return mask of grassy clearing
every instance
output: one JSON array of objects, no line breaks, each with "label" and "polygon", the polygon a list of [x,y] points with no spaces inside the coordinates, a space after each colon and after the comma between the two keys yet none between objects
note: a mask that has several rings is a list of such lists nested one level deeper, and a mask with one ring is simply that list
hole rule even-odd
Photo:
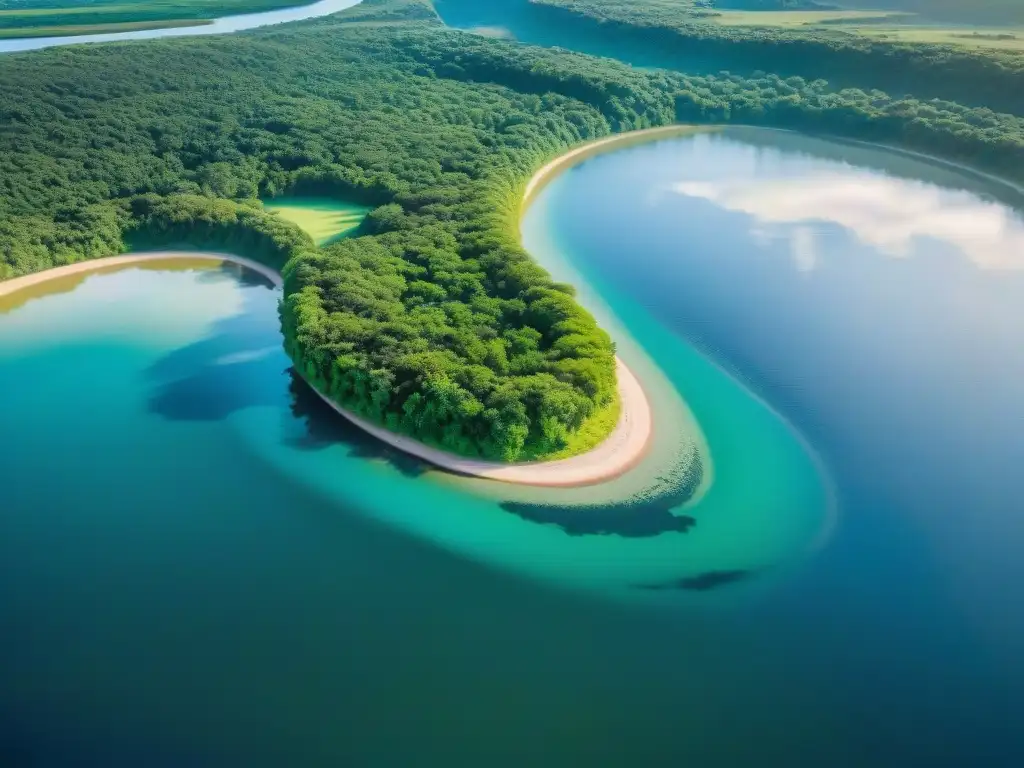
[{"label": "grassy clearing", "polygon": [[911,14],[870,10],[858,11],[835,10],[833,11],[717,11],[715,16],[706,17],[706,20],[725,26],[762,26],[786,28],[811,26],[823,24],[828,26],[885,19],[887,21],[910,18]]},{"label": "grassy clearing", "polygon": [[902,12],[838,10],[831,11],[723,11],[705,18],[705,22],[730,27],[762,27],[792,30],[801,29],[852,34],[887,42],[948,45],[982,49],[1024,52],[1024,27],[937,26],[920,23],[918,15]]},{"label": "grassy clearing", "polygon": [[961,27],[942,28],[919,26],[871,27],[856,27],[846,30],[875,39],[892,42],[923,43],[960,46],[972,48],[1024,52],[1024,27],[975,28]]},{"label": "grassy clearing", "polygon": [[347,235],[359,227],[369,210],[367,207],[343,203],[335,200],[320,198],[303,198],[298,197],[279,199],[265,203],[264,208],[308,233],[318,245],[322,246]]}]

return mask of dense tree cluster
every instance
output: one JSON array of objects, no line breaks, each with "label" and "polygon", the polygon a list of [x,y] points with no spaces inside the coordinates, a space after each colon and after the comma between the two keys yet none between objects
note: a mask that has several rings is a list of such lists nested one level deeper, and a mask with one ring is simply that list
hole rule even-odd
[{"label": "dense tree cluster", "polygon": [[613,130],[619,131],[677,122],[719,123],[731,122],[789,128],[894,144],[978,166],[1018,180],[1024,179],[1024,118],[936,99],[894,98],[879,90],[833,89],[825,79],[812,80],[756,72],[747,77],[725,73],[701,76],[669,71],[645,71],[587,56],[518,45],[466,35],[455,46],[449,34],[438,33],[413,39],[402,33],[392,38],[404,54],[445,76],[499,84],[521,92],[546,93],[554,90],[598,107]]},{"label": "dense tree cluster", "polygon": [[[134,244],[189,243],[236,249],[284,270],[282,322],[288,351],[305,377],[342,405],[381,424],[459,453],[511,460],[547,456],[572,448],[582,425],[614,409],[614,348],[608,336],[573,299],[572,288],[555,283],[519,246],[516,228],[523,184],[544,161],[583,139],[675,121],[738,121],[787,126],[883,140],[1020,173],[1024,156],[1024,120],[948,103],[893,99],[880,92],[834,91],[827,84],[765,75],[750,79],[637,70],[610,60],[521,46],[444,29],[422,1],[372,0],[342,16],[236,36],[97,47],[72,47],[0,58],[0,278],[114,253]],[[264,211],[259,200],[288,193],[333,195],[374,207],[357,236],[318,250],[304,233]]]}]

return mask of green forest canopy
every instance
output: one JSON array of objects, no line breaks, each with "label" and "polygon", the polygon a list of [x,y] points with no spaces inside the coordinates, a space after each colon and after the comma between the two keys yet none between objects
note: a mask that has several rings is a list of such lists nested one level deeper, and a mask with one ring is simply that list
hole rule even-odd
[{"label": "green forest canopy", "polygon": [[[132,245],[186,242],[235,249],[284,270],[282,323],[287,351],[308,380],[346,408],[389,428],[462,454],[512,460],[559,455],[585,448],[575,437],[615,409],[614,346],[565,285],[556,284],[520,247],[516,227],[523,185],[537,167],[574,144],[614,132],[679,122],[737,122],[795,128],[900,144],[1015,176],[1024,177],[1024,121],[1012,115],[940,101],[890,97],[880,91],[834,90],[824,79],[698,75],[634,69],[614,61],[494,40],[444,29],[426,2],[371,0],[339,16],[232,36],[65,48],[0,57],[0,278],[123,251]],[[319,249],[302,230],[264,211],[259,201],[284,195],[327,195],[372,208],[356,236]]]}]

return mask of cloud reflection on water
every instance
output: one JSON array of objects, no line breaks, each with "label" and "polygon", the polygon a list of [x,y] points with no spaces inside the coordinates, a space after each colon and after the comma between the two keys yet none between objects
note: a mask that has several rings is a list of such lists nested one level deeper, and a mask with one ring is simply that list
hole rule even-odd
[{"label": "cloud reflection on water", "polygon": [[760,239],[787,239],[797,268],[807,273],[822,263],[822,238],[813,223],[838,224],[862,242],[893,258],[927,255],[937,242],[969,259],[978,268],[990,270],[1024,270],[1024,218],[999,203],[982,200],[972,193],[947,189],[931,184],[884,176],[843,165],[841,170],[825,170],[757,178],[730,178],[722,180],[687,180],[671,185],[674,193],[707,200],[729,210],[745,213],[758,220],[754,235]]}]

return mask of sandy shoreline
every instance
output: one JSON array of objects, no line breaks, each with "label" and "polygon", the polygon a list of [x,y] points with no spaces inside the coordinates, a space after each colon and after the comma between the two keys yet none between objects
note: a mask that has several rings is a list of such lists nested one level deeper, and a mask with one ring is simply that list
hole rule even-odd
[{"label": "sandy shoreline", "polygon": [[[652,433],[652,417],[648,401],[638,380],[620,360],[617,364],[619,391],[622,404],[620,419],[613,431],[600,445],[585,454],[557,461],[510,464],[469,459],[434,448],[371,423],[343,409],[310,385],[325,402],[344,418],[388,445],[443,469],[457,474],[510,483],[546,487],[563,487],[595,484],[621,475],[642,459]],[[173,260],[228,262],[241,265],[261,274],[278,287],[282,284],[281,276],[274,270],[257,262],[231,254],[212,252],[166,251],[125,255],[86,261],[0,282],[0,296],[62,277],[135,264]]]},{"label": "sandy shoreline", "polygon": [[543,187],[556,176],[588,158],[612,149],[661,139],[720,130],[721,126],[712,125],[704,126],[677,124],[615,134],[587,143],[557,157],[536,172],[525,186],[522,198],[521,213],[526,210]]},{"label": "sandy shoreline", "polygon": [[244,266],[265,276],[276,285],[281,285],[281,275],[264,265],[246,258],[224,253],[214,252],[168,251],[147,253],[129,254],[84,261],[7,280],[0,282],[0,296],[5,296],[26,288],[56,279],[73,275],[90,273],[114,267],[150,262],[190,259],[197,261],[226,261]]}]

